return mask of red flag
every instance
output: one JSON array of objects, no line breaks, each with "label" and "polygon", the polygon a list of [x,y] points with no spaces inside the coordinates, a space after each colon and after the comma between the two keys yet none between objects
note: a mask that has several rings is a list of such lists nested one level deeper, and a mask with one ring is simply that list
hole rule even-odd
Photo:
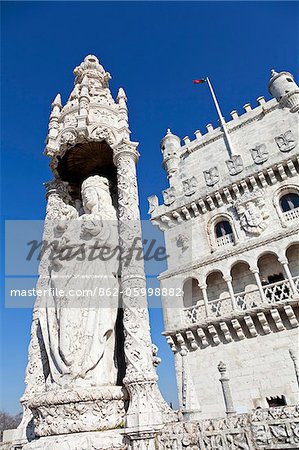
[{"label": "red flag", "polygon": [[206,80],[204,79],[195,79],[194,81],[193,79],[193,84],[201,84],[206,82]]}]

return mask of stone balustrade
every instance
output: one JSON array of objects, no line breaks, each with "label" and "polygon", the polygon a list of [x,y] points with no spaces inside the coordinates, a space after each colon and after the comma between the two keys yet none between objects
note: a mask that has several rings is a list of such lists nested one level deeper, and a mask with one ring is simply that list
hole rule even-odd
[{"label": "stone balustrade", "polygon": [[[194,306],[183,309],[183,320],[186,325],[190,325],[195,324],[209,318],[215,318],[223,316],[233,315],[233,314],[252,310],[262,307],[269,307],[275,304],[283,303],[294,299],[295,295],[291,287],[289,280],[284,280],[263,286],[263,298],[257,288],[250,291],[239,293],[234,295],[234,302],[232,302],[230,297],[220,299],[216,299],[208,302],[207,307],[203,304],[198,304]],[[299,276],[292,278],[299,295]]]},{"label": "stone balustrade", "polygon": [[234,235],[235,234],[232,233],[219,237],[216,239],[216,243],[217,247],[222,247],[229,244],[234,243]]}]

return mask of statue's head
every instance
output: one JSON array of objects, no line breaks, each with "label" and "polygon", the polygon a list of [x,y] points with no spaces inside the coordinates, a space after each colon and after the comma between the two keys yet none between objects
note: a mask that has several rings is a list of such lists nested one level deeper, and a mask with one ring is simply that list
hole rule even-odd
[{"label": "statue's head", "polygon": [[95,175],[90,177],[83,181],[81,190],[84,209],[86,213],[94,212],[98,211],[100,206],[104,206],[100,203],[111,204],[111,199],[109,187],[109,180],[105,177]]}]

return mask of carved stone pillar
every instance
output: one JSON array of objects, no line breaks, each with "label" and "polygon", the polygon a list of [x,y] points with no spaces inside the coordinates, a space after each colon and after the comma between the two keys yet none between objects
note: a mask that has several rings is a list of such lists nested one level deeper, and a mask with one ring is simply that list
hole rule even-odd
[{"label": "carved stone pillar", "polygon": [[236,309],[235,298],[232,283],[232,278],[231,276],[227,276],[223,278],[225,279],[224,280],[227,284],[228,289],[232,304],[232,308],[235,310]]},{"label": "carved stone pillar", "polygon": [[294,295],[299,295],[294,282],[293,279],[292,275],[290,271],[287,259],[279,259],[279,261],[282,265],[286,276],[289,282],[291,290]]},{"label": "carved stone pillar", "polygon": [[293,363],[296,376],[296,378],[298,386],[299,386],[299,372],[297,358],[296,353],[293,349],[289,349],[289,353]]},{"label": "carved stone pillar", "polygon": [[229,378],[227,374],[227,369],[226,365],[222,362],[220,362],[218,366],[218,369],[221,375],[220,382],[221,382],[224,399],[226,410],[226,414],[228,415],[233,414],[236,412],[235,411],[229,385]]},{"label": "carved stone pillar", "polygon": [[127,427],[138,426],[145,427],[149,425],[160,424],[165,421],[164,415],[172,411],[164,401],[157,386],[157,376],[154,369],[152,357],[152,345],[150,333],[146,294],[146,283],[144,271],[144,262],[142,258],[135,256],[142,253],[142,242],[136,173],[136,163],[138,159],[137,143],[123,142],[114,150],[114,160],[117,170],[118,200],[118,211],[121,257],[121,290],[124,315],[123,322],[124,328],[125,342],[126,373],[124,382],[130,397],[130,402],[127,414]]},{"label": "carved stone pillar", "polygon": [[200,288],[202,292],[204,303],[206,315],[207,318],[209,315],[208,301],[207,290],[207,285],[205,284],[203,285],[199,285]]},{"label": "carved stone pillar", "polygon": [[250,268],[250,269],[253,274],[259,291],[262,301],[262,303],[266,302],[265,293],[264,295],[263,287],[261,282],[258,268]]}]

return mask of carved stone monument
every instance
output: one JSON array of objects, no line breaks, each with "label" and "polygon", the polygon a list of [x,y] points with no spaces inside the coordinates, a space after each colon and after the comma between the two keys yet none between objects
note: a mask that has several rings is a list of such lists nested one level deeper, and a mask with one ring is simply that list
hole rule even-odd
[{"label": "carved stone monument", "polygon": [[64,108],[58,94],[53,103],[45,154],[51,158],[51,167],[55,178],[46,184],[48,202],[43,241],[48,243],[42,257],[39,273],[38,289],[43,293],[37,297],[34,309],[26,381],[26,390],[22,398],[25,412],[22,425],[36,438],[24,446],[26,450],[45,448],[95,449],[126,448],[124,442],[131,439],[118,431],[126,427],[150,430],[176,417],[164,401],[158,389],[149,327],[143,262],[130,257],[130,247],[133,240],[139,241],[141,232],[136,175],[136,163],[138,159],[138,143],[130,141],[126,96],[123,89],[119,90],[116,103],[112,98],[108,85],[110,75],[103,68],[95,56],[90,55],[74,71],[76,84]]}]

